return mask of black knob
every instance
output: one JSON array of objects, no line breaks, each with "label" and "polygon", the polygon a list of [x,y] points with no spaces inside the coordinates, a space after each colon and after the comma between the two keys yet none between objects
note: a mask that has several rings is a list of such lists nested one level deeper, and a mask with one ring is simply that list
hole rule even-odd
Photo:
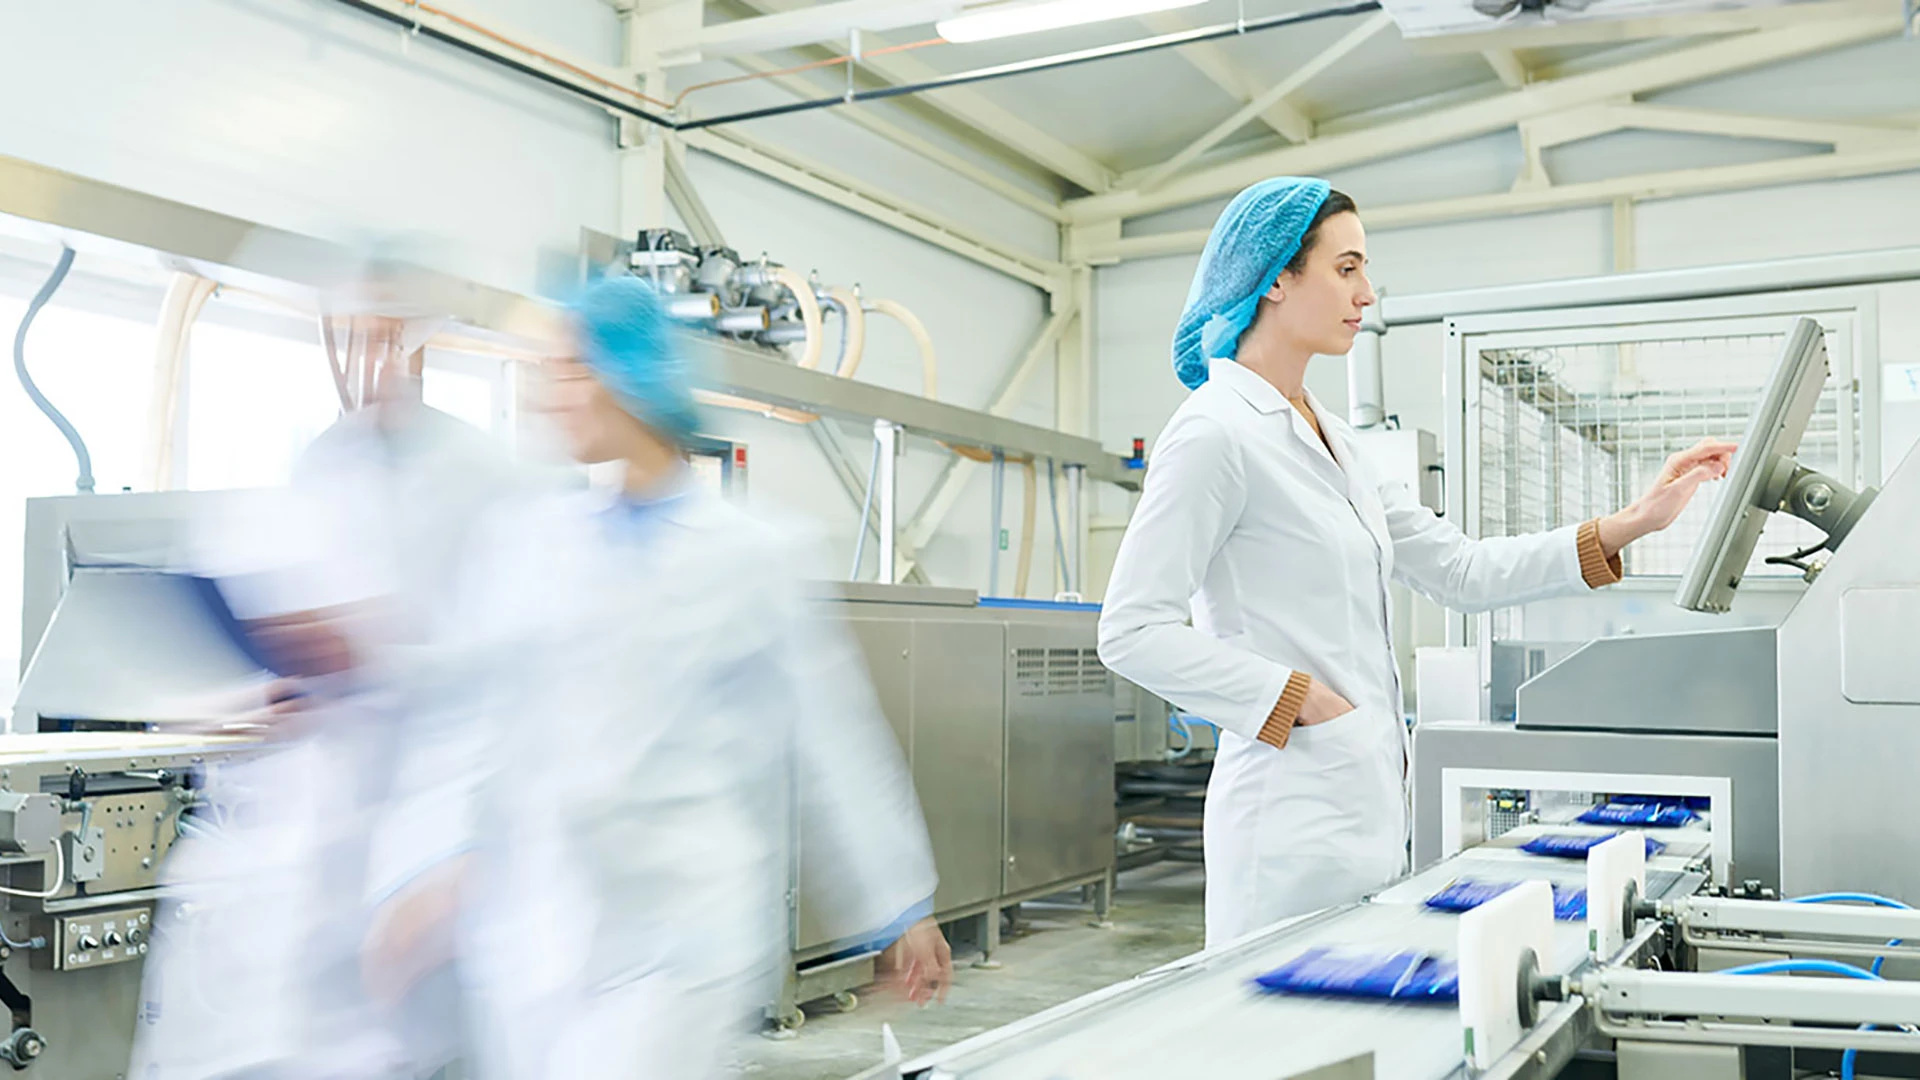
[{"label": "black knob", "polygon": [[82,935],[77,942],[77,947],[83,951],[93,950],[99,948],[100,944],[99,940],[89,935]]}]

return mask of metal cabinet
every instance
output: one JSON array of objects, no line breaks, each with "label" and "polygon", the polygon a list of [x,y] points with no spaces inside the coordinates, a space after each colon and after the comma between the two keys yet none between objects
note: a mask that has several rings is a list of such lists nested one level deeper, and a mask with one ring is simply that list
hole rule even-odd
[{"label": "metal cabinet", "polygon": [[1005,891],[1011,895],[1093,873],[1112,864],[1115,821],[1113,801],[1113,694],[1110,679],[1084,626],[1010,623],[1006,629],[1011,673],[1006,685],[1006,842]]}]

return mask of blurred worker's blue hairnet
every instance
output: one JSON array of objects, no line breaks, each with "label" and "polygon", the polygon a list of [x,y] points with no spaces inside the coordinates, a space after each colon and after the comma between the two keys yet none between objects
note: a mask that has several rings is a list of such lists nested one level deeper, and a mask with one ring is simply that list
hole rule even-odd
[{"label": "blurred worker's blue hairnet", "polygon": [[1278,177],[1259,182],[1238,194],[1219,217],[1208,239],[1174,337],[1173,358],[1176,375],[1191,390],[1207,382],[1209,361],[1214,358],[1235,358],[1239,339],[1255,318],[1260,300],[1300,249],[1304,236],[1331,190],[1326,181],[1312,178]]},{"label": "blurred worker's blue hairnet", "polygon": [[580,358],[630,414],[669,439],[682,443],[695,433],[700,419],[691,391],[688,363],[674,335],[672,323],[652,286],[639,278],[621,275],[601,278],[590,285],[572,308],[581,341]]}]

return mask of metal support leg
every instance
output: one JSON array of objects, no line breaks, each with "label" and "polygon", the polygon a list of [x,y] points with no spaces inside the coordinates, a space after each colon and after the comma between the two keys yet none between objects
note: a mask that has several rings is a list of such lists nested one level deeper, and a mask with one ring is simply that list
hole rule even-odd
[{"label": "metal support leg", "polygon": [[1003,513],[1005,466],[1005,453],[997,449],[993,453],[991,480],[991,496],[988,585],[986,596],[999,596],[1000,543],[1003,526]]},{"label": "metal support leg", "polygon": [[1092,901],[1094,913],[1093,926],[1102,929],[1110,929],[1113,925],[1110,919],[1111,902],[1114,885],[1114,874],[1110,872],[1092,887]]},{"label": "metal support leg", "polygon": [[1069,465],[1066,469],[1068,496],[1068,517],[1071,534],[1068,591],[1079,597],[1085,597],[1083,549],[1084,530],[1082,515],[1082,500],[1085,472],[1085,467],[1081,465]]},{"label": "metal support leg", "polygon": [[874,436],[879,454],[875,498],[879,513],[878,582],[890,584],[897,582],[898,500],[897,469],[902,429],[898,424],[884,420],[874,420]]},{"label": "metal support leg", "polygon": [[989,970],[997,970],[1003,966],[995,957],[999,949],[1001,940],[1001,909],[994,906],[981,914],[982,926],[982,955],[973,965],[976,969]]}]

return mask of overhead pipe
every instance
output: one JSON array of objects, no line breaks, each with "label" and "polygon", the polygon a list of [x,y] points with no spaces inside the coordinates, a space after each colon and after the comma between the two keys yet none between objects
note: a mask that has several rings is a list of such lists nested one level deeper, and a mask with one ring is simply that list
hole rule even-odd
[{"label": "overhead pipe", "polygon": [[835,373],[842,377],[851,378],[863,359],[866,335],[865,311],[858,290],[833,285],[825,291],[829,301],[842,314],[843,320],[840,357]]},{"label": "overhead pipe", "polygon": [[25,362],[25,343],[33,322],[67,277],[75,256],[74,250],[63,245],[54,269],[30,302],[18,326],[13,345],[13,358],[16,375],[24,391],[37,408],[55,425],[69,444],[76,458],[78,473],[75,485],[77,492],[93,493],[95,483],[90,455],[84,442],[74,425],[42,393],[32,379]]},{"label": "overhead pipe", "polygon": [[175,427],[187,371],[187,351],[193,325],[216,288],[215,281],[180,271],[173,275],[164,298],[156,338],[156,348],[148,425],[148,468],[151,491],[163,491],[171,488],[176,437]]},{"label": "overhead pipe", "polygon": [[797,362],[799,367],[810,370],[818,369],[824,342],[824,324],[819,303],[815,295],[814,287],[807,277],[790,268],[782,266],[774,269],[771,276],[773,281],[786,288],[795,297],[805,330],[805,344],[801,358]]},{"label": "overhead pipe", "polygon": [[697,130],[753,120],[917,94],[1058,69],[1104,60],[1175,48],[1333,18],[1381,11],[1379,0],[1363,0],[1357,3],[1254,19],[1244,19],[1110,45],[959,72],[927,80],[846,92],[837,96],[724,114],[706,119],[673,123],[676,130]]},{"label": "overhead pipe", "polygon": [[[1095,48],[959,72],[919,82],[848,91],[840,95],[686,121],[604,93],[419,21],[415,14],[363,0],[335,0],[351,8],[504,67],[608,109],[672,131],[700,130],[752,120],[905,96],[1234,37],[1327,19],[1380,11],[1379,0],[1369,0],[1303,12],[1234,21]],[[572,67],[533,48],[468,23],[472,29],[532,57],[564,67]],[[585,72],[585,78],[637,98],[645,96]]]},{"label": "overhead pipe", "polygon": [[923,323],[908,309],[893,300],[876,300],[868,303],[867,310],[873,313],[885,315],[895,320],[905,327],[913,338],[920,354],[922,366],[922,396],[937,401],[938,377],[938,358],[934,344]]}]

